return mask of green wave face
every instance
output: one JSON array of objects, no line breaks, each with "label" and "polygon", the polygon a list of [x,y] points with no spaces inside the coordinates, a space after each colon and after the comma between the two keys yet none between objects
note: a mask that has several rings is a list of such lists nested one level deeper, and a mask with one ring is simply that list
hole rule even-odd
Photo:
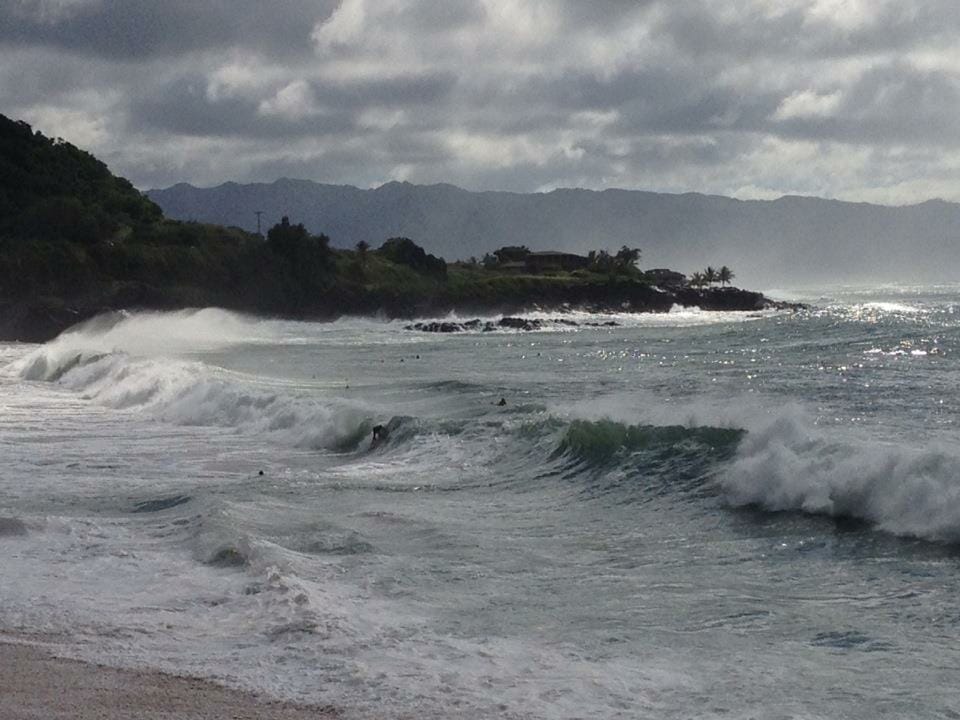
[{"label": "green wave face", "polygon": [[618,464],[635,455],[649,455],[651,460],[680,456],[700,456],[704,459],[721,460],[729,458],[735,451],[746,431],[735,428],[639,425],[630,425],[610,420],[589,421],[576,419],[570,424],[557,449],[557,456],[574,457],[594,467]]}]

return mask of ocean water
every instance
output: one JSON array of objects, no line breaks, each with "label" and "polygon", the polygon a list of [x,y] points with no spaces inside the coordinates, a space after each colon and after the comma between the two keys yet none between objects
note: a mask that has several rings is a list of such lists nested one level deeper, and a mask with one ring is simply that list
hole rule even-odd
[{"label": "ocean water", "polygon": [[[959,717],[960,617],[960,287],[885,287],[793,293],[809,311],[728,314],[687,311],[613,317],[618,327],[568,326],[551,320],[606,321],[609,317],[541,314],[544,330],[433,335],[405,330],[402,323],[360,318],[320,324],[259,320],[215,309],[101,317],[45,345],[0,344],[0,633],[45,644],[65,656],[193,674],[299,701],[335,705],[349,718],[802,718]],[[378,423],[391,429],[386,441],[371,447],[371,430]]]}]

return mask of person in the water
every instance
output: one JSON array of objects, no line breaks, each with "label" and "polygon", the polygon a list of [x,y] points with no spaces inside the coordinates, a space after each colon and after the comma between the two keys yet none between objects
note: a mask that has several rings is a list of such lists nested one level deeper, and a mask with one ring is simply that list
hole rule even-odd
[{"label": "person in the water", "polygon": [[373,427],[372,433],[371,448],[376,447],[388,438],[389,432],[388,428],[383,425],[377,425]]}]

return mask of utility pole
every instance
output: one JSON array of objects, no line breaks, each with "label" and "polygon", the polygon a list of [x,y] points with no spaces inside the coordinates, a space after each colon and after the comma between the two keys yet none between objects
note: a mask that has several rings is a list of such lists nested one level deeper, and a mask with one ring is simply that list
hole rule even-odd
[{"label": "utility pole", "polygon": [[264,213],[264,211],[254,211],[254,213],[257,217],[257,234],[262,237],[261,226],[261,217]]}]

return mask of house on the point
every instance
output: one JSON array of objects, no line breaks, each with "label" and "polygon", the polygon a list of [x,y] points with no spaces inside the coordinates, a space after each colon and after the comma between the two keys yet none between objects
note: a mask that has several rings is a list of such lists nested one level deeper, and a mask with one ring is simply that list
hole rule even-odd
[{"label": "house on the point", "polygon": [[527,270],[531,273],[561,270],[567,272],[585,268],[590,264],[587,257],[571,253],[558,251],[529,252],[524,259]]},{"label": "house on the point", "polygon": [[664,268],[659,268],[645,271],[645,276],[655,285],[663,289],[668,290],[682,289],[687,286],[688,282],[685,275],[676,271]]},{"label": "house on the point", "polygon": [[526,246],[506,246],[496,250],[493,254],[497,259],[497,269],[502,272],[515,273],[519,274],[528,273],[532,274],[555,271],[572,271],[589,267],[590,258],[572,253],[552,250],[531,252]]}]

